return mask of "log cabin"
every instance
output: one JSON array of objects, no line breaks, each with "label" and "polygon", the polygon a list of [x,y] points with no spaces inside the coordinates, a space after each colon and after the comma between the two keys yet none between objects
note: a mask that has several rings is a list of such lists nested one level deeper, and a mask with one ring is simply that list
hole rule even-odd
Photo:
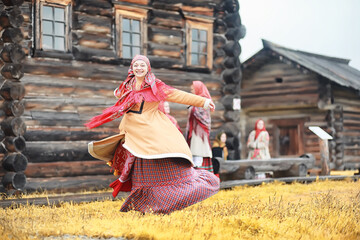
[{"label": "log cabin", "polygon": [[[270,135],[270,152],[272,157],[296,157],[309,152],[316,157],[315,166],[320,167],[320,153],[318,137],[309,130],[308,126],[319,126],[333,137],[329,142],[330,169],[360,169],[360,71],[349,66],[349,60],[315,54],[291,49],[263,40],[263,48],[242,64],[243,72],[243,78],[241,84],[241,121],[238,122],[243,138],[242,143],[246,148],[246,141],[250,131],[254,129],[255,121],[260,118],[264,120],[267,129]],[[242,158],[246,158],[246,151],[242,151]]]},{"label": "log cabin", "polygon": [[[24,159],[22,168],[16,172],[11,168],[0,167],[0,178],[9,173],[5,185],[14,184],[15,174],[24,173],[27,180],[25,190],[29,191],[42,189],[66,191],[76,191],[81,188],[96,189],[105,187],[116,178],[112,174],[104,162],[93,159],[87,152],[88,141],[98,140],[116,133],[119,121],[114,121],[92,130],[86,129],[83,124],[116,101],[112,91],[125,79],[131,59],[136,54],[147,55],[151,62],[152,70],[159,79],[172,86],[189,92],[192,81],[203,81],[208,88],[218,109],[212,115],[212,139],[219,129],[227,130],[232,148],[229,154],[236,155],[239,140],[234,132],[240,132],[235,123],[237,112],[231,107],[223,107],[234,98],[235,89],[239,89],[241,76],[239,56],[241,52],[239,40],[244,37],[246,32],[239,15],[239,4],[237,0],[123,0],[3,0],[0,6],[0,25],[3,32],[1,38],[2,58],[1,94],[4,109],[10,109],[10,103],[13,111],[2,112],[2,125],[23,126],[20,134],[4,133],[0,147],[3,161],[10,153],[20,155],[15,159]],[[171,113],[178,121],[184,133],[187,120],[187,107],[171,103]],[[17,147],[8,148],[9,143],[17,143]]]}]

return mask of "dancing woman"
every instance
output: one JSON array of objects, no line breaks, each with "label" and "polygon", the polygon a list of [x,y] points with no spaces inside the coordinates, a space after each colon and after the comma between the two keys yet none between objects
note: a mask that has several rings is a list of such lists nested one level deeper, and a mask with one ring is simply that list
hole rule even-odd
[{"label": "dancing woman", "polygon": [[167,213],[184,208],[210,197],[219,190],[219,179],[214,175],[206,171],[194,169],[191,152],[183,136],[165,114],[158,109],[160,101],[167,101],[207,108],[214,110],[215,106],[211,99],[198,96],[175,89],[165,84],[152,73],[149,58],[138,54],[132,61],[125,81],[114,91],[114,95],[119,99],[116,104],[104,110],[102,114],[94,117],[85,125],[90,129],[123,116],[123,118],[119,126],[120,133],[102,140],[89,143],[89,153],[96,158],[106,161],[114,168],[115,173],[121,177],[109,185],[114,189],[113,194],[114,198],[120,191],[130,191],[130,195],[125,201],[120,210],[124,212],[134,210],[142,212]]}]

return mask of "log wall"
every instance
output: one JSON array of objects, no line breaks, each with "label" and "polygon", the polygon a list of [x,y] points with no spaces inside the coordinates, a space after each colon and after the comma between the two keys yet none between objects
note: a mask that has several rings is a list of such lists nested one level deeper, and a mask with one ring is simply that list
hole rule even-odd
[{"label": "log wall", "polygon": [[249,76],[244,76],[241,89],[242,108],[249,112],[250,109],[267,110],[276,108],[285,109],[283,108],[310,107],[317,107],[319,95],[319,88],[316,75],[310,73],[304,74],[303,72],[292,65],[282,61],[275,57],[269,57],[263,65]]},{"label": "log wall", "polygon": [[334,85],[332,89],[334,98],[334,104],[336,107],[333,114],[335,119],[334,125],[336,140],[336,157],[337,165],[342,168],[349,169],[360,168],[360,98],[359,94],[354,91],[350,89]]}]

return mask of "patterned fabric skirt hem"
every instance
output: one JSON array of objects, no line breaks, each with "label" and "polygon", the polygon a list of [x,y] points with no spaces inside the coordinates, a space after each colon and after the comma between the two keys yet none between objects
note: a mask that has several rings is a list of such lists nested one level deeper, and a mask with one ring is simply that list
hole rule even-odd
[{"label": "patterned fabric skirt hem", "polygon": [[207,171],[201,170],[195,170],[187,160],[170,158],[166,159],[159,159],[153,160],[136,158],[132,174],[133,187],[129,196],[125,201],[120,210],[123,212],[134,210],[142,212],[148,212],[166,214],[187,207],[203,200],[217,193],[219,189],[219,178]]},{"label": "patterned fabric skirt hem", "polygon": [[212,159],[209,157],[203,157],[203,159],[202,166],[198,167],[195,168],[197,169],[201,169],[206,170],[210,172],[214,173],[213,165],[212,163]]}]

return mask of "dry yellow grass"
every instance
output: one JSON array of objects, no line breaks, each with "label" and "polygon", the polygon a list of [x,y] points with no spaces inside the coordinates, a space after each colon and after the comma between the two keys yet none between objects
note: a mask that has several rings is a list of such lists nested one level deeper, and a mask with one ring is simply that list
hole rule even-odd
[{"label": "dry yellow grass", "polygon": [[319,181],[308,185],[296,183],[292,184],[273,183],[254,187],[238,187],[232,190],[224,190],[212,197],[200,203],[169,215],[140,214],[136,212],[120,213],[119,209],[123,201],[109,201],[80,204],[64,203],[57,207],[33,206],[23,206],[13,209],[0,209],[0,235],[5,239],[41,239],[47,236],[63,236],[67,234],[77,236],[83,235],[100,238],[123,237],[131,239],[273,239],[360,239],[360,183],[351,181]]}]

